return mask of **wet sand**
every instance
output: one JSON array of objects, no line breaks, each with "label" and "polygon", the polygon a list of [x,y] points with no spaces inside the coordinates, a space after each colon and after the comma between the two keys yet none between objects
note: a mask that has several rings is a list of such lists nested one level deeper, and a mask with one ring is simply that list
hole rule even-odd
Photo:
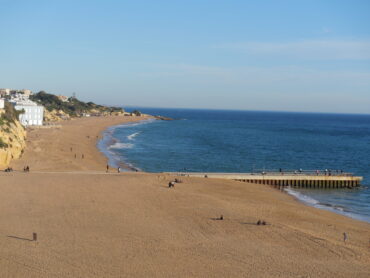
[{"label": "wet sand", "polygon": [[[184,183],[176,184],[174,189],[168,189],[167,184],[171,178],[163,174],[105,172],[106,158],[96,149],[96,140],[105,128],[131,118],[108,117],[79,119],[63,123],[61,129],[39,129],[29,132],[27,149],[22,159],[13,163],[13,169],[22,169],[24,165],[30,165],[31,172],[0,173],[0,277],[265,277],[370,277],[370,224],[325,211],[303,205],[290,196],[267,186],[230,181],[193,178],[181,178]],[[254,225],[260,218],[269,224],[265,226]],[[37,232],[38,238],[36,242],[31,240],[33,232]],[[343,231],[349,235],[347,243],[343,242]],[[84,158],[73,158],[75,154],[84,154]],[[225,220],[216,220],[222,214]]]}]

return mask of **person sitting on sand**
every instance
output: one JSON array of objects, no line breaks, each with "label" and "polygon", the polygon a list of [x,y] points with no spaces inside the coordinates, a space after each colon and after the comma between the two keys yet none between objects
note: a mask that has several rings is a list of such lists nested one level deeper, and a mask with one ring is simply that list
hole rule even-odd
[{"label": "person sitting on sand", "polygon": [[170,181],[168,185],[169,188],[173,187],[174,189],[175,183],[176,182]]}]

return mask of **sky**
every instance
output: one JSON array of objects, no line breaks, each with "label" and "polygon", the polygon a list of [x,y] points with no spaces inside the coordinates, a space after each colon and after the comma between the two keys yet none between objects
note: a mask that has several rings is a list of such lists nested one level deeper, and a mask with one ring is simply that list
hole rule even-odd
[{"label": "sky", "polygon": [[200,108],[345,113],[370,113],[370,1],[348,0],[270,1],[222,0],[120,1],[106,0],[102,1],[36,0],[0,0],[0,88],[30,89],[36,92],[42,90],[52,93],[70,96],[75,92],[79,99],[110,105],[185,108]]}]

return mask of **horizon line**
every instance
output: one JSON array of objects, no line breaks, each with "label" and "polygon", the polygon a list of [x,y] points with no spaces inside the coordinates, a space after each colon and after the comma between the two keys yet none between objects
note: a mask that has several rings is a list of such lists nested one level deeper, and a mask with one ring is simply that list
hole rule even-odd
[{"label": "horizon line", "polygon": [[179,107],[160,107],[150,106],[130,105],[122,105],[117,107],[128,108],[134,108],[155,109],[168,109],[177,110],[175,109],[182,110],[202,110],[223,111],[248,112],[264,112],[287,113],[291,113],[312,114],[322,114],[343,115],[359,115],[370,116],[370,112],[368,113],[345,112],[331,112],[309,111],[300,111],[278,110],[270,110],[248,109],[239,109],[217,108],[201,108]]}]

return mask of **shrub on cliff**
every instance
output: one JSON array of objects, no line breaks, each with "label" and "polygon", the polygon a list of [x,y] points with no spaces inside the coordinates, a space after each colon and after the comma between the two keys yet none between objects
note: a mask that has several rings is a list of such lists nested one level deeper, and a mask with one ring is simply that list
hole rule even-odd
[{"label": "shrub on cliff", "polygon": [[7,148],[8,146],[9,145],[5,143],[1,137],[0,138],[0,149]]},{"label": "shrub on cliff", "polygon": [[13,123],[17,120],[18,120],[20,114],[24,113],[24,111],[23,109],[18,111],[16,110],[15,109],[13,105],[7,102],[5,102],[5,113],[2,114],[0,118],[0,125],[4,125],[5,124],[10,125],[8,124]]},{"label": "shrub on cliff", "polygon": [[131,113],[134,114],[136,116],[141,116],[142,114],[140,111],[136,110],[135,110]]},{"label": "shrub on cliff", "polygon": [[84,113],[89,113],[94,110],[102,113],[105,112],[109,113],[116,112],[123,112],[122,108],[102,106],[103,105],[98,105],[92,102],[85,102],[81,101],[74,97],[69,98],[68,102],[64,102],[56,96],[52,94],[49,94],[41,90],[40,92],[30,97],[32,100],[42,105],[49,111],[57,110],[58,111],[62,111],[70,116],[75,117],[73,116],[78,116]]}]

